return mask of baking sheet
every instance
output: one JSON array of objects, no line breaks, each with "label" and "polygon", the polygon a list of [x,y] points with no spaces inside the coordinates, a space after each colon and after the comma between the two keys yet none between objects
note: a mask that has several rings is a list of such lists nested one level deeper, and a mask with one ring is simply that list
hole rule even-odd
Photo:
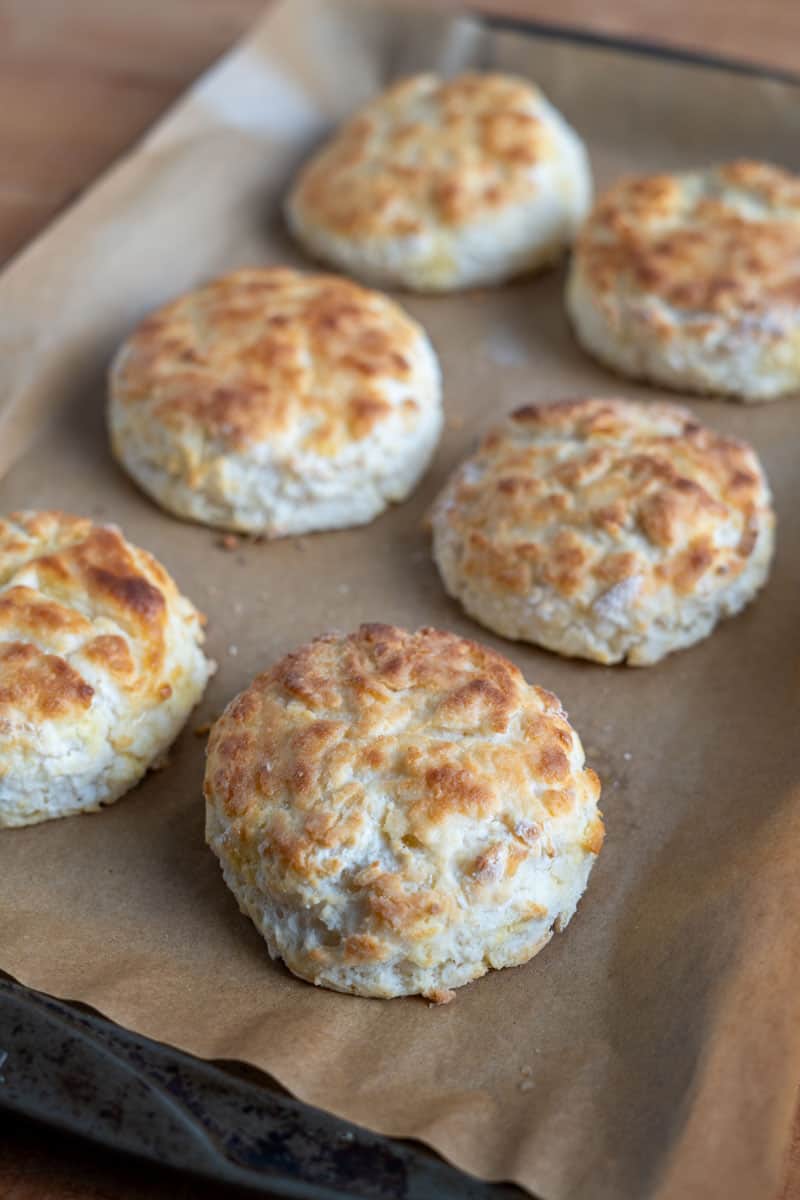
[{"label": "baking sheet", "polygon": [[[130,538],[155,552],[209,617],[209,650],[221,668],[165,769],[104,813],[0,834],[0,965],[26,984],[93,1005],[122,1024],[205,1057],[240,1058],[268,1070],[299,1097],[384,1132],[423,1139],[459,1166],[490,1179],[512,1179],[549,1200],[772,1196],[777,1189],[800,1068],[800,969],[795,922],[800,903],[800,768],[796,759],[800,518],[795,473],[800,407],[789,399],[760,409],[692,400],[700,419],[751,440],[762,455],[777,497],[778,553],[769,585],[758,602],[699,646],[640,672],[572,662],[485,634],[445,597],[430,559],[421,518],[448,472],[491,421],[517,405],[586,392],[648,398],[659,393],[619,382],[576,351],[563,314],[560,270],[501,289],[445,298],[400,298],[429,331],[443,361],[448,427],[435,464],[413,498],[364,529],[222,550],[216,533],[166,517],[133,488],[107,455],[103,418],[105,369],[114,347],[146,310],[196,282],[241,264],[267,262],[308,265],[284,233],[278,206],[292,171],[331,124],[396,76],[425,67],[495,66],[534,77],[587,139],[601,184],[625,170],[683,166],[749,153],[800,169],[800,87],[484,28],[474,21],[353,0],[297,0],[274,9],[246,42],[207,75],[140,146],[0,278],[0,509],[55,505],[120,523]],[[315,990],[268,961],[263,944],[230,896],[203,841],[203,741],[193,733],[260,669],[308,637],[365,620],[436,624],[484,639],[562,698],[603,781],[608,839],[575,920],[531,965],[490,975],[438,1010],[418,1000],[367,1001]]]}]

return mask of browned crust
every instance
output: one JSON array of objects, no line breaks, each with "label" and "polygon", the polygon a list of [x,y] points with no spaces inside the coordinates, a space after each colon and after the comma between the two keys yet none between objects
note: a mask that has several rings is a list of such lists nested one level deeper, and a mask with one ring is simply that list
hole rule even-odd
[{"label": "browned crust", "polygon": [[530,198],[537,190],[532,168],[554,156],[553,138],[535,111],[541,102],[539,91],[523,80],[499,74],[465,73],[445,82],[432,75],[419,75],[397,83],[343,125],[301,172],[290,200],[306,221],[349,239],[404,238],[433,228],[454,230]]},{"label": "browned crust", "polygon": [[128,340],[112,368],[111,385],[114,403],[128,410],[128,418],[157,423],[172,437],[200,437],[234,452],[305,426],[308,430],[299,448],[327,455],[370,434],[391,412],[384,390],[387,380],[410,386],[406,419],[416,420],[412,362],[421,337],[416,326],[388,299],[335,276],[305,274],[282,268],[238,270],[176,300],[149,316]]},{"label": "browned crust", "polygon": [[[635,577],[639,583],[638,602],[645,606],[649,595],[666,585],[680,595],[689,595],[710,575],[729,583],[747,566],[759,524],[772,519],[765,479],[756,455],[746,443],[700,426],[688,409],[666,404],[637,405],[617,399],[584,399],[522,408],[486,436],[475,456],[454,475],[437,504],[436,517],[454,532],[462,547],[460,573],[479,587],[524,596],[543,584],[576,603],[589,603],[612,586]],[[716,545],[714,531],[729,522],[741,531],[736,545]]]},{"label": "browned crust", "polygon": [[21,712],[36,720],[50,720],[74,715],[76,711],[89,709],[95,691],[68,663],[58,656],[43,653],[30,643],[9,642],[0,645],[0,714],[9,710]]},{"label": "browned crust", "polygon": [[[577,239],[575,254],[576,271],[613,323],[617,295],[644,295],[665,305],[667,310],[648,312],[653,334],[663,341],[676,336],[705,339],[713,322],[721,319],[746,327],[748,335],[767,340],[786,335],[787,326],[797,329],[797,310],[800,305],[800,179],[783,169],[742,159],[696,175],[654,175],[623,179],[600,197]],[[737,206],[744,202],[746,214]]]},{"label": "browned crust", "polygon": [[[438,855],[445,855],[449,831],[465,820],[502,822],[505,842],[479,860],[461,864],[465,889],[508,888],[523,858],[548,851],[542,823],[553,817],[547,804],[532,798],[549,787],[556,819],[594,804],[601,788],[594,772],[573,772],[570,762],[576,739],[557,700],[548,692],[528,685],[514,664],[487,647],[429,627],[413,633],[388,625],[367,623],[351,634],[322,636],[288,656],[256,679],[229,707],[213,728],[209,739],[205,794],[226,828],[225,855],[247,875],[257,868],[269,877],[276,893],[291,895],[342,874],[342,860],[372,820],[367,796],[371,788],[392,795],[379,828],[389,853],[398,859],[396,870],[375,861],[341,882],[364,907],[363,940],[347,945],[347,958],[380,961],[387,937],[398,934],[422,942],[457,913],[453,886],[436,878]],[[586,832],[587,845],[600,846],[596,824]]]},{"label": "browned crust", "polygon": [[[95,691],[80,673],[80,661],[68,662],[64,656],[67,646],[143,701],[164,699],[162,674],[166,658],[167,604],[178,596],[173,581],[151,556],[130,545],[116,528],[95,526],[88,520],[57,512],[14,513],[0,523],[0,581],[6,588],[0,595],[0,721],[20,713],[33,723],[74,717],[90,706]],[[112,622],[118,631],[95,633],[93,623],[100,616]],[[24,582],[13,583],[16,573],[24,570]]]}]

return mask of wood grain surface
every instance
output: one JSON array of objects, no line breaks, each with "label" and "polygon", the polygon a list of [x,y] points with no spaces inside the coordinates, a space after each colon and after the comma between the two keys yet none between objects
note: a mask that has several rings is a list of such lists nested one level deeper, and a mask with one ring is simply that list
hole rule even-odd
[{"label": "wood grain surface", "polygon": [[[254,21],[264,7],[261,0],[29,0],[0,0],[0,264],[26,243],[151,125],[157,116]],[[583,0],[480,0],[467,6],[734,57],[800,73],[800,0],[765,0],[736,5],[729,0],[608,0],[602,5],[588,7]],[[232,1195],[231,1190],[203,1186],[96,1149],[22,1121],[0,1118],[0,1197],[5,1200],[207,1200]],[[800,1112],[787,1168],[787,1181],[780,1200],[800,1200]]]}]

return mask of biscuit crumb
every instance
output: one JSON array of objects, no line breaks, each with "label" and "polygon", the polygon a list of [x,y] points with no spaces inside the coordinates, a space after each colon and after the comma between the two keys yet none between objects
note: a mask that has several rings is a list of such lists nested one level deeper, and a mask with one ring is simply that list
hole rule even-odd
[{"label": "biscuit crumb", "polygon": [[531,1079],[526,1079],[519,1083],[519,1090],[522,1092],[526,1092],[531,1091],[534,1087],[534,1083]]},{"label": "biscuit crumb", "polygon": [[446,420],[445,424],[448,429],[455,431],[461,430],[464,426],[464,418],[459,416],[449,416]]},{"label": "biscuit crumb", "polygon": [[195,727],[193,732],[196,737],[204,737],[210,732],[212,725],[212,721],[207,721]]},{"label": "biscuit crumb", "polygon": [[435,1007],[448,1004],[455,999],[455,991],[445,988],[436,988],[428,992],[424,993],[425,998],[430,1001],[429,1007]]},{"label": "biscuit crumb", "polygon": [[236,550],[240,544],[240,540],[235,534],[227,533],[218,539],[217,544],[220,548],[229,551]]}]

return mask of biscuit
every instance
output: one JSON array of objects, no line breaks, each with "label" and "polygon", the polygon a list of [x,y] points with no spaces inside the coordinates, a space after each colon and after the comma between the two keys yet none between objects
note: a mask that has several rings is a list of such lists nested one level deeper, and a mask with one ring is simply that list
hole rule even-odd
[{"label": "biscuit", "polygon": [[296,238],[313,255],[371,283],[423,291],[443,291],[497,283],[554,261],[570,243],[591,202],[591,174],[585,149],[577,135],[538,89],[523,79],[499,74],[467,73],[446,81],[432,74],[417,75],[392,86],[344,124],[301,171],[286,204],[287,221]]},{"label": "biscuit", "polygon": [[774,520],[768,485],[755,452],[745,443],[700,426],[687,408],[657,403],[642,405],[617,399],[584,399],[518,410],[490,433],[447,482],[432,511],[433,554],[446,589],[479,622],[503,636],[529,641],[562,654],[609,663],[649,664],[708,635],[720,618],[743,609],[767,578],[773,547]]},{"label": "biscuit", "polygon": [[742,161],[688,174],[647,176],[622,181],[601,197],[577,238],[567,289],[567,306],[578,341],[596,359],[629,377],[645,379],[674,388],[731,397],[749,402],[764,401],[800,390],[800,178],[767,164]]},{"label": "biscuit", "polygon": [[116,527],[94,525],[90,520],[57,512],[25,511],[0,520],[0,826],[20,826],[99,808],[120,798],[163,756],[201,695],[213,668],[202,652],[202,618],[154,557],[127,542]]},{"label": "biscuit", "polygon": [[172,302],[145,320],[117,353],[110,374],[109,428],[114,455],[148,495],[173,514],[209,525],[273,537],[362,524],[409,494],[424,471],[437,444],[442,422],[440,373],[436,356],[423,330],[386,297],[336,277],[300,273],[279,267],[236,271]]},{"label": "biscuit", "polygon": [[438,1001],[490,969],[526,963],[571,919],[603,840],[598,777],[585,766],[582,745],[553,694],[528,684],[513,663],[486,647],[428,627],[414,633],[373,623],[352,634],[323,636],[290,654],[258,678],[232,702],[210,732],[206,773],[207,839],[240,906],[264,936],[270,953],[301,978],[338,991],[385,998],[420,993]]}]

